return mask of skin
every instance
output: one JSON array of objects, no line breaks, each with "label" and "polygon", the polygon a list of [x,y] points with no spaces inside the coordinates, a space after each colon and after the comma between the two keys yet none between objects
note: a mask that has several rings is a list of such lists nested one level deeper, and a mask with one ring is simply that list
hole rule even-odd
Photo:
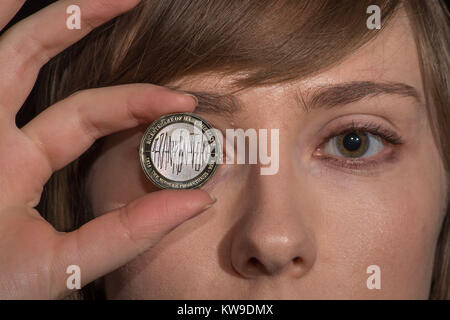
[{"label": "skin", "polygon": [[[40,68],[52,57],[84,36],[94,27],[132,8],[139,1],[129,0],[82,0],[76,1],[59,1],[12,27],[0,37],[0,138],[0,222],[0,299],[49,299],[62,298],[71,293],[66,284],[68,276],[66,270],[71,265],[78,265],[82,273],[81,287],[114,270],[149,249],[167,233],[182,222],[204,211],[214,201],[205,191],[163,191],[145,195],[86,224],[79,229],[69,233],[57,232],[34,208],[39,202],[43,186],[53,172],[63,167],[81,155],[98,138],[125,129],[129,129],[154,120],[169,110],[173,112],[192,111],[195,106],[195,99],[182,93],[149,84],[140,84],[81,91],[51,106],[21,129],[15,126],[15,116],[32,88]],[[67,6],[74,4],[79,5],[83,14],[82,29],[78,31],[68,30],[61,21],[65,21]],[[25,1],[5,0],[0,3],[0,29],[4,27]]]},{"label": "skin", "polygon": [[[218,199],[212,208],[180,225],[162,238],[157,244],[134,260],[104,277],[107,298],[192,299],[304,299],[324,298],[389,299],[427,299],[429,292],[435,248],[444,215],[446,184],[443,166],[426,117],[425,108],[411,97],[388,94],[373,96],[340,107],[306,112],[294,97],[306,96],[321,86],[356,81],[401,82],[415,88],[423,102],[424,94],[413,35],[404,11],[400,11],[389,26],[375,39],[337,65],[314,76],[282,84],[247,89],[235,94],[245,107],[230,119],[218,114],[198,113],[222,131],[227,128],[278,128],[280,132],[280,164],[278,173],[270,176],[259,175],[260,165],[222,165],[215,176],[203,187]],[[146,125],[106,137],[103,149],[92,168],[89,185],[96,214],[100,216],[135,199],[157,190],[144,176],[137,157],[137,150]],[[378,160],[376,166],[351,169],[332,164],[320,157],[324,152],[322,139],[332,128],[352,122],[369,121],[393,131],[402,138],[403,144],[395,146],[386,143],[383,150],[369,158]],[[205,74],[194,77],[188,76],[170,84],[190,92],[203,91],[226,93],[231,92],[230,79]],[[381,290],[369,290],[366,285],[369,275],[366,270],[369,265],[378,265],[381,271]]]}]

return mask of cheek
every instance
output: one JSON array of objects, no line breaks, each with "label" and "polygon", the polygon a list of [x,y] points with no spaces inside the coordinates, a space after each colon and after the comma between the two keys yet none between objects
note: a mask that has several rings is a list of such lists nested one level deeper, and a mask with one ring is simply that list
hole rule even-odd
[{"label": "cheek", "polygon": [[[107,293],[115,298],[134,299],[190,299],[197,297],[205,298],[205,294],[209,293],[217,295],[217,284],[222,283],[223,278],[222,261],[224,252],[220,240],[224,238],[227,230],[220,227],[224,224],[222,209],[212,208],[206,212],[182,224],[161,239],[156,245],[121,268],[106,276]],[[222,292],[227,292],[226,287],[222,286]]]},{"label": "cheek", "polygon": [[125,205],[133,200],[145,195],[147,193],[160,190],[148,180],[142,170],[139,163],[137,151],[131,148],[124,148],[124,150],[116,150],[113,152],[107,152],[101,155],[93,164],[90,176],[91,195],[95,214],[99,215]]},{"label": "cheek", "polygon": [[[435,247],[441,221],[442,201],[442,191],[439,174],[433,165],[434,161],[428,157],[426,161],[404,161],[393,170],[381,176],[375,177],[356,177],[329,171],[328,180],[323,176],[324,183],[317,187],[321,192],[320,210],[322,217],[321,221],[317,226],[319,241],[318,263],[329,266],[339,266],[336,270],[328,273],[342,279],[342,286],[349,286],[371,295],[386,295],[394,297],[404,297],[427,298],[432,268]],[[367,290],[366,281],[369,276],[365,271],[369,265],[377,265],[381,268],[382,290]],[[419,163],[427,163],[427,167],[418,168]],[[356,279],[351,284],[347,283],[349,279]]]}]

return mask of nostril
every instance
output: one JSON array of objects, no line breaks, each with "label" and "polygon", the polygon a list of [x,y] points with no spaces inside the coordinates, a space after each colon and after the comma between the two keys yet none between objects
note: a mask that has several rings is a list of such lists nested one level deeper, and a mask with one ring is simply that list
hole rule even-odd
[{"label": "nostril", "polygon": [[267,271],[262,263],[255,257],[251,257],[250,259],[249,257],[248,263],[249,269],[254,270],[252,271],[257,271],[261,272],[266,273]]},{"label": "nostril", "polygon": [[[255,257],[250,257],[247,261],[247,265],[248,269],[254,272],[258,272],[266,274],[270,273],[274,273],[276,271],[266,268],[268,267],[257,258]],[[303,258],[302,258],[298,256],[291,260],[294,266],[301,266],[303,263]]]},{"label": "nostril", "polygon": [[249,264],[253,266],[257,266],[259,263],[258,259],[254,257],[251,257],[249,260]]},{"label": "nostril", "polygon": [[293,260],[294,265],[297,265],[302,264],[303,260],[301,257],[295,257]]}]

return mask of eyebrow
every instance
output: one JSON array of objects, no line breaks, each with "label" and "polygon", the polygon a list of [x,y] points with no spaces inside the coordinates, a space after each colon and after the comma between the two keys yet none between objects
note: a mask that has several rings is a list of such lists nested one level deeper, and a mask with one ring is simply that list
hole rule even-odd
[{"label": "eyebrow", "polygon": [[383,82],[361,81],[357,81],[353,82],[343,83],[336,85],[332,85],[322,86],[314,88],[310,97],[306,97],[301,93],[297,91],[296,99],[305,109],[308,112],[313,109],[322,108],[331,108],[348,104],[362,100],[363,98],[379,96],[380,95],[395,95],[412,98],[420,105],[422,104],[422,100],[417,90],[413,87],[407,84],[399,82]]},{"label": "eyebrow", "polygon": [[[305,92],[298,90],[295,91],[294,99],[298,105],[302,106],[306,112],[317,109],[324,108],[328,109],[356,102],[368,97],[373,97],[383,95],[396,95],[404,97],[411,97],[420,105],[422,105],[422,100],[420,94],[413,86],[400,82],[384,82],[362,81],[354,81],[332,85],[328,85],[311,88]],[[185,91],[194,95],[198,98],[199,102],[195,112],[204,113],[219,113],[232,118],[233,113],[241,111],[244,107],[240,100],[232,94],[221,94],[209,92],[193,91]]]}]

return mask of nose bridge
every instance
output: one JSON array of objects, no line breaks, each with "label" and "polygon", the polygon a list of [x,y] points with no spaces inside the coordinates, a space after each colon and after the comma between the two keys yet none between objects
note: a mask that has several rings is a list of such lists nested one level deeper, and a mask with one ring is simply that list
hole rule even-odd
[{"label": "nose bridge", "polygon": [[294,277],[299,277],[307,272],[314,263],[316,254],[313,234],[305,224],[302,215],[311,214],[306,207],[302,206],[302,196],[296,193],[295,185],[290,181],[292,176],[288,169],[290,165],[286,163],[280,164],[280,171],[275,175],[261,176],[258,166],[254,166],[251,171],[252,184],[248,199],[252,202],[252,206],[247,206],[239,224],[234,232],[231,257],[235,270],[243,276],[250,278],[265,275],[285,274]]}]

